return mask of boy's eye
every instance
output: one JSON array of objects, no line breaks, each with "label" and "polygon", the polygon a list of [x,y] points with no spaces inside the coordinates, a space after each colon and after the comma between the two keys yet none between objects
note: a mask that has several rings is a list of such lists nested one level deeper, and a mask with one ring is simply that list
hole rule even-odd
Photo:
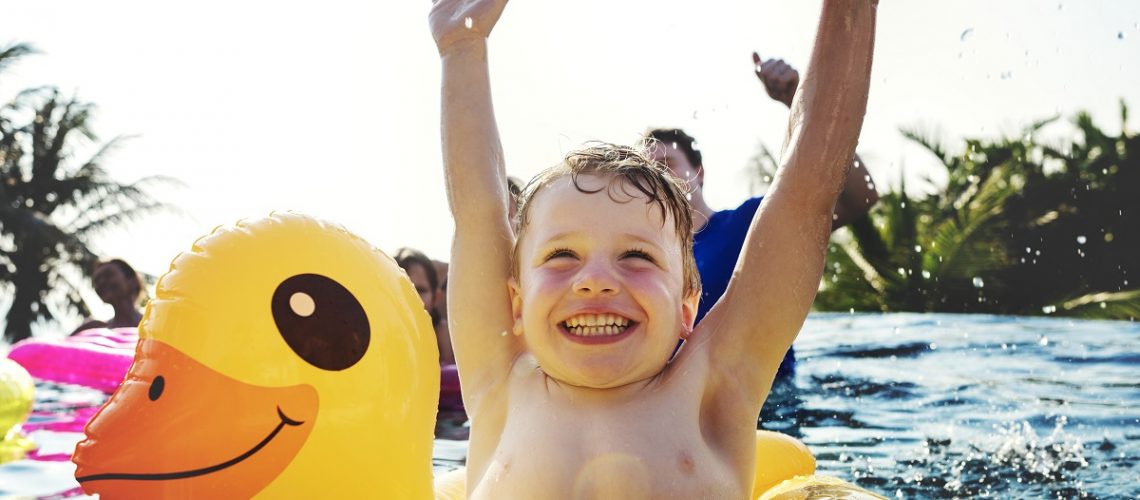
[{"label": "boy's eye", "polygon": [[565,258],[575,258],[576,256],[571,250],[567,249],[556,249],[548,254],[544,260],[545,261],[549,261],[554,259]]},{"label": "boy's eye", "polygon": [[651,263],[655,263],[655,259],[650,255],[644,251],[640,250],[631,250],[626,252],[621,256],[623,259],[628,258],[642,259]]}]

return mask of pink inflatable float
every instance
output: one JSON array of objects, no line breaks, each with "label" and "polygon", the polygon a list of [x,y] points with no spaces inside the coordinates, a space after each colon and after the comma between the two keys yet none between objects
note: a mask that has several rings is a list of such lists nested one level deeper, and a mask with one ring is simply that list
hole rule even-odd
[{"label": "pink inflatable float", "polygon": [[22,366],[35,378],[51,382],[81,385],[109,393],[114,392],[122,382],[133,359],[138,338],[137,328],[119,328],[115,329],[97,328],[83,331],[62,339],[27,339],[12,346],[8,357]]},{"label": "pink inflatable float", "polygon": [[[82,331],[70,337],[49,340],[29,339],[13,345],[8,356],[26,369],[34,378],[51,382],[73,384],[92,388],[108,393],[114,392],[123,380],[134,357],[138,337],[137,328],[96,328]],[[463,411],[463,406],[457,370],[454,364],[441,365],[440,409],[447,411]]]}]

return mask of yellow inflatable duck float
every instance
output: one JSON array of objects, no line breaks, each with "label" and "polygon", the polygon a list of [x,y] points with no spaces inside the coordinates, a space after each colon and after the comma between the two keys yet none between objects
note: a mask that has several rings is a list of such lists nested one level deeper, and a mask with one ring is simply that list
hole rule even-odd
[{"label": "yellow inflatable duck float", "polygon": [[121,387],[87,425],[86,439],[75,448],[76,478],[86,493],[112,498],[432,498],[431,452],[439,383],[438,356],[431,322],[412,286],[397,263],[341,227],[296,214],[278,213],[219,229],[195,242],[191,251],[179,255],[161,280],[140,324],[136,359]]},{"label": "yellow inflatable duck float", "polygon": [[[221,228],[195,242],[191,251],[178,256],[161,280],[140,324],[137,354],[123,384],[89,423],[75,453],[76,477],[85,492],[106,498],[357,498],[418,499],[466,497],[462,470],[446,474],[433,483],[431,456],[440,377],[433,328],[409,280],[394,261],[341,227],[293,213],[279,213]],[[754,498],[814,498],[826,487],[825,497],[881,498],[841,481],[809,476],[785,479],[814,472],[815,461],[805,446],[789,437],[758,431],[758,470]]]}]

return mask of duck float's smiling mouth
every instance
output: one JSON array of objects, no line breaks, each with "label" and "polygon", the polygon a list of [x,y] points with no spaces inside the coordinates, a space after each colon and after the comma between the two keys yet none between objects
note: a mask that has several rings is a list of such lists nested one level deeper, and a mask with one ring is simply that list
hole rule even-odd
[{"label": "duck float's smiling mouth", "polygon": [[86,427],[87,439],[77,445],[73,459],[77,465],[76,477],[85,490],[98,493],[104,498],[158,498],[185,495],[189,492],[226,492],[228,498],[252,497],[282,473],[302,449],[318,422],[319,398],[315,387],[305,384],[276,387],[254,385],[218,372],[162,341],[145,338],[139,341],[138,352],[124,383]]},{"label": "duck float's smiling mouth", "polygon": [[286,426],[300,426],[305,422],[293,420],[287,417],[278,406],[277,411],[279,423],[262,441],[246,452],[228,461],[215,465],[188,471],[161,473],[106,473],[77,477],[76,480],[81,483],[89,481],[108,480],[141,480],[145,481],[183,479],[204,475],[219,471],[242,462],[259,451],[272,441]]}]

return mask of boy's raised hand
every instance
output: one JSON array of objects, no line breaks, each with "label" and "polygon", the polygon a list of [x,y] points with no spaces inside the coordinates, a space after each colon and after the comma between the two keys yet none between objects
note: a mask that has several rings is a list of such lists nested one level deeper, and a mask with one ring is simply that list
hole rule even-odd
[{"label": "boy's raised hand", "polygon": [[486,39],[497,22],[508,0],[434,0],[432,9],[429,16],[429,24],[438,49],[441,54],[461,40]]}]

